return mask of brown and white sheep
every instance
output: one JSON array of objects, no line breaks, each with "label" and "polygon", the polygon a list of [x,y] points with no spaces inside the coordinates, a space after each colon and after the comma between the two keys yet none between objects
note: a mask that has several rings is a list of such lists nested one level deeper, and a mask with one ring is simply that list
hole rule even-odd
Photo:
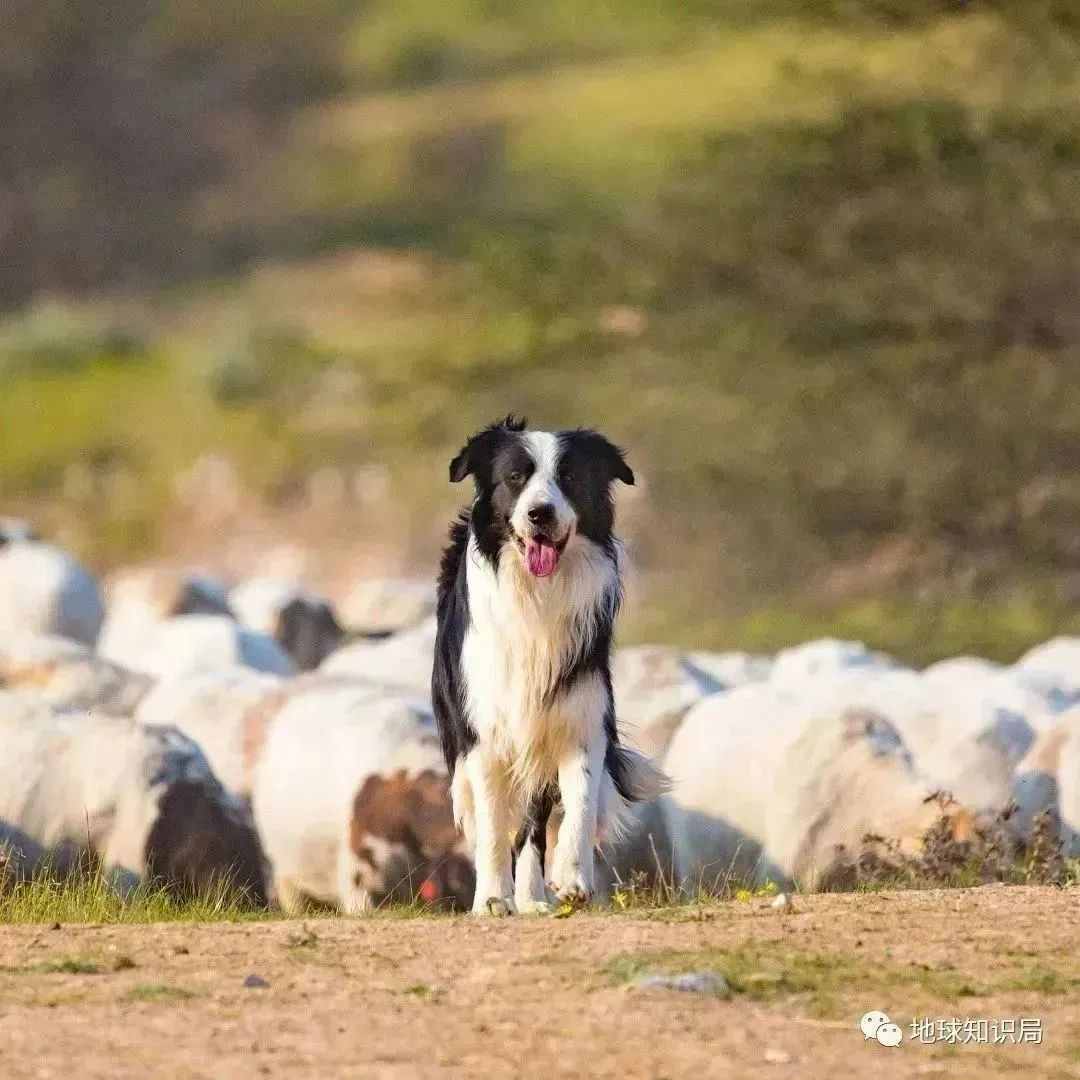
[{"label": "brown and white sheep", "polygon": [[255,821],[272,866],[276,897],[285,910],[296,910],[306,898],[334,905],[346,912],[360,912],[386,900],[422,899],[467,908],[471,901],[472,869],[453,821],[446,770],[431,718],[422,708],[355,682],[335,680],[328,683],[313,682],[306,692],[291,695],[266,729],[263,749],[255,767],[252,803]]}]

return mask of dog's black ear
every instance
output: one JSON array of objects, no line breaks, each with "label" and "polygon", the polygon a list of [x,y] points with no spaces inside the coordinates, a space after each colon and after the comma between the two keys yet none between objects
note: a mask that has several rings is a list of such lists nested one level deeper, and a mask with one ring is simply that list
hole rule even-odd
[{"label": "dog's black ear", "polygon": [[473,470],[470,452],[471,440],[449,464],[449,480],[453,483],[458,483],[465,479]]},{"label": "dog's black ear", "polygon": [[635,485],[635,475],[625,459],[625,451],[602,436],[597,436],[603,454],[613,479],[617,479],[630,486]]},{"label": "dog's black ear", "polygon": [[528,422],[511,414],[502,420],[474,434],[454,459],[449,463],[449,482],[458,483],[476,472],[483,461],[490,461],[503,438],[508,434],[522,432]]}]

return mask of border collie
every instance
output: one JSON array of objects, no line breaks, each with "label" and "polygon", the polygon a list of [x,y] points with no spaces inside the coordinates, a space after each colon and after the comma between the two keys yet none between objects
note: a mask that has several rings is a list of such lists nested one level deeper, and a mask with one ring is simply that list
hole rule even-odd
[{"label": "border collie", "polygon": [[[599,433],[583,429],[555,433],[527,430],[525,422],[511,416],[475,434],[449,465],[451,482],[474,477],[476,498],[451,527],[438,584],[438,624],[432,685],[434,709],[452,785],[455,818],[474,851],[477,876],[473,913],[548,910],[552,897],[574,904],[588,902],[594,891],[594,850],[599,830],[614,831],[628,803],[653,798],[667,788],[666,778],[643,756],[619,743],[608,655],[621,599],[621,545],[613,534],[614,510],[611,488],[615,480],[632,485],[635,478],[621,451]],[[563,815],[549,872],[545,875],[547,819],[561,800]]]}]

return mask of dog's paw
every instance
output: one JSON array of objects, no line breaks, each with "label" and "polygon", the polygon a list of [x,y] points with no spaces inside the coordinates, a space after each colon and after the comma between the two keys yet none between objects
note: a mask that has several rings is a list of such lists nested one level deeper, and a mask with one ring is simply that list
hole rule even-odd
[{"label": "dog's paw", "polygon": [[554,884],[550,886],[556,897],[557,901],[560,905],[568,905],[574,908],[586,907],[592,899],[592,891],[580,878],[571,881],[564,885],[560,886]]},{"label": "dog's paw", "polygon": [[478,898],[474,904],[472,914],[476,916],[504,918],[516,914],[517,910],[513,898],[509,897],[489,897],[482,900]]}]

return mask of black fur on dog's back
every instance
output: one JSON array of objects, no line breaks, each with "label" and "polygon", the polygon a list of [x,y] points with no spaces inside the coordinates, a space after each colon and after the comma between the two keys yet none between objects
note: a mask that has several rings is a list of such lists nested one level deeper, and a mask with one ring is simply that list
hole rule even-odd
[{"label": "black fur on dog's back", "polygon": [[448,545],[442,554],[437,591],[437,630],[432,677],[432,701],[444,756],[450,776],[454,775],[458,759],[466,754],[476,742],[476,735],[467,718],[460,666],[460,658],[469,617],[469,607],[466,577],[466,558],[471,526],[471,512],[466,508],[450,526]]}]

